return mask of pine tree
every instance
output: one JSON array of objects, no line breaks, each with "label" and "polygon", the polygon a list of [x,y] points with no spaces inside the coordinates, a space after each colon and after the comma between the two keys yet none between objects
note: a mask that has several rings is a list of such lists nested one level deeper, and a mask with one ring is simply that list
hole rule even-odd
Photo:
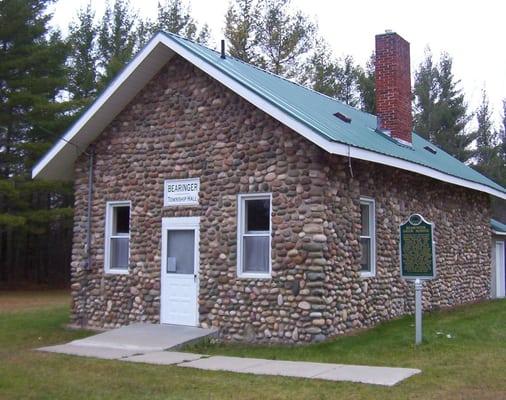
[{"label": "pine tree", "polygon": [[337,91],[335,98],[353,107],[357,106],[359,102],[358,83],[358,70],[352,57],[348,55],[341,60],[339,60],[336,66],[335,78],[337,87]]},{"label": "pine tree", "polygon": [[67,56],[67,48],[61,39],[59,32],[48,32],[49,16],[44,13],[50,0],[5,0],[0,3],[0,125],[5,132],[4,141],[0,146],[2,160],[0,174],[5,178],[25,172],[24,164],[34,160],[33,151],[38,154],[46,149],[49,141],[53,140],[39,125],[50,131],[58,131],[66,121],[67,104],[57,101],[66,87],[66,74],[64,62]]},{"label": "pine tree", "polygon": [[165,3],[158,3],[158,13],[156,22],[152,25],[152,33],[160,30],[173,33],[198,42],[202,44],[207,44],[210,34],[208,25],[206,24],[199,30],[196,22],[191,15],[191,10],[189,5],[185,5],[182,0],[165,0]]},{"label": "pine tree", "polygon": [[199,28],[197,23],[191,15],[191,10],[189,4],[185,4],[182,0],[166,0],[162,3],[158,2],[157,17],[154,21],[149,20],[143,21],[139,21],[135,30],[135,35],[138,40],[138,48],[142,47],[153,35],[160,31],[170,32],[204,45],[208,45],[211,33],[208,25],[206,23]]},{"label": "pine tree", "polygon": [[[34,182],[29,179],[32,165],[49,147],[56,137],[68,124],[70,104],[60,100],[67,86],[65,62],[68,50],[58,31],[49,31],[50,16],[46,11],[51,0],[2,0],[0,4],[0,206],[0,280],[18,280],[28,276],[40,277],[56,260],[47,259],[50,238],[57,232],[62,233],[65,229],[65,237],[70,238],[71,212],[68,206],[72,203],[71,185],[52,182]],[[63,239],[61,253],[70,254],[70,241]]]},{"label": "pine tree", "polygon": [[452,70],[452,59],[447,53],[443,53],[440,60],[439,65],[438,83],[440,90],[438,105],[438,120],[440,123],[440,127],[435,133],[435,142],[458,159],[462,161],[467,161],[471,157],[473,152],[469,148],[470,144],[475,140],[477,134],[466,132],[466,127],[471,118],[467,111],[467,107],[462,90],[459,87],[461,81],[455,80]]},{"label": "pine tree", "polygon": [[[506,98],[502,104],[501,118],[499,128],[493,136],[497,143],[491,152],[492,156],[488,166],[487,171],[485,171],[490,177],[504,186],[506,186]],[[501,201],[500,205],[506,216],[506,201]]]},{"label": "pine tree", "polygon": [[224,33],[227,40],[227,49],[229,54],[248,63],[259,65],[263,64],[260,56],[258,47],[259,43],[259,29],[261,8],[256,0],[235,0],[230,3],[225,18],[225,24]]},{"label": "pine tree", "polygon": [[313,90],[331,97],[335,97],[338,90],[335,78],[337,61],[335,60],[331,50],[328,45],[324,40],[319,40],[314,52],[308,61],[305,66],[305,71],[304,84],[312,88]]},{"label": "pine tree", "polygon": [[194,40],[198,43],[208,46],[209,46],[209,42],[211,37],[211,29],[210,29],[208,24],[206,22],[200,29],[200,30]]},{"label": "pine tree", "polygon": [[477,138],[476,141],[477,147],[475,155],[476,162],[474,166],[478,171],[495,180],[503,184],[506,177],[506,173],[504,164],[504,160],[501,156],[502,144],[498,139],[501,134],[501,130],[495,132],[492,121],[492,115],[487,94],[483,89],[481,103],[476,112],[477,127],[476,134]]},{"label": "pine tree", "polygon": [[314,90],[339,100],[353,107],[357,105],[359,100],[358,85],[358,69],[351,56],[347,56],[342,59],[336,59],[328,46],[321,38],[313,54],[305,66],[305,78],[303,83],[309,86]]},{"label": "pine tree", "polygon": [[69,68],[69,85],[68,89],[73,99],[78,102],[81,107],[90,103],[97,93],[97,83],[98,77],[97,68],[98,64],[97,43],[98,30],[95,21],[95,14],[89,3],[86,8],[79,10],[77,15],[77,19],[69,25],[69,35],[67,39],[70,47]]},{"label": "pine tree", "polygon": [[[493,168],[493,173],[490,177],[503,186],[506,186],[506,99],[503,99],[500,117],[500,124],[497,133],[497,139],[498,143],[496,147],[497,153],[496,162]],[[492,217],[506,223],[506,201],[492,196],[491,199]]]},{"label": "pine tree", "polygon": [[373,114],[375,113],[376,104],[375,87],[375,54],[373,53],[367,62],[365,68],[357,67],[357,79],[358,89],[360,100],[360,108],[364,111]]},{"label": "pine tree", "polygon": [[482,98],[481,103],[476,112],[477,127],[476,134],[477,149],[476,150],[476,161],[479,169],[490,175],[490,165],[493,161],[497,152],[496,151],[496,139],[497,133],[493,130],[492,117],[489,102],[486,90],[482,89]]},{"label": "pine tree", "polygon": [[468,161],[473,152],[469,148],[470,144],[476,139],[476,132],[469,132],[466,128],[471,116],[467,112],[467,106],[462,91],[459,87],[460,81],[456,80],[452,71],[452,58],[446,53],[442,54],[438,64],[434,65],[430,51],[428,51],[424,60],[420,65],[415,75],[414,93],[415,99],[415,113],[414,117],[415,131],[461,161]]},{"label": "pine tree", "polygon": [[234,56],[279,75],[304,81],[305,64],[311,56],[316,40],[317,27],[309,18],[300,11],[291,11],[291,0],[232,0],[227,12],[224,31],[230,42],[229,53]]},{"label": "pine tree", "polygon": [[437,125],[435,109],[438,98],[438,73],[437,66],[434,65],[432,54],[427,48],[424,59],[415,73],[414,93],[414,128],[417,133],[426,139],[435,142],[435,132],[437,129]]},{"label": "pine tree", "polygon": [[261,50],[264,61],[265,67],[270,72],[290,78],[297,78],[303,69],[305,58],[314,47],[317,29],[316,25],[305,15],[300,10],[294,13],[290,12],[291,0],[266,0],[264,6],[262,18],[258,28],[259,46]]},{"label": "pine tree", "polygon": [[105,86],[120,70],[132,57],[137,46],[138,40],[136,33],[135,17],[130,9],[130,4],[128,0],[115,0],[112,7],[108,3],[99,28],[98,42],[99,64],[101,68],[100,87]]},{"label": "pine tree", "polygon": [[498,151],[503,163],[506,163],[506,99],[503,99],[502,104],[502,109],[500,125],[498,133],[497,138],[499,142],[498,147]]}]

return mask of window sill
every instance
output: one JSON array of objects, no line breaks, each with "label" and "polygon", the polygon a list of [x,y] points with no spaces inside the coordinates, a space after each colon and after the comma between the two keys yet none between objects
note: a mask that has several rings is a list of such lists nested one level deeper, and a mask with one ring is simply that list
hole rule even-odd
[{"label": "window sill", "polygon": [[376,277],[376,274],[373,272],[360,272],[360,277],[363,278],[372,278]]},{"label": "window sill", "polygon": [[127,269],[123,270],[119,269],[106,269],[105,272],[106,275],[125,275],[129,274],[129,270]]},{"label": "window sill", "polygon": [[267,273],[241,273],[237,275],[238,279],[264,279],[262,280],[270,279],[272,278],[271,274]]}]

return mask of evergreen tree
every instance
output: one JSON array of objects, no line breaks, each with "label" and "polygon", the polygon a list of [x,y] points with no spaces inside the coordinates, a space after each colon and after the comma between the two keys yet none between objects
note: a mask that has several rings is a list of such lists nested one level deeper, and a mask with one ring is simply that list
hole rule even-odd
[{"label": "evergreen tree", "polygon": [[300,11],[291,12],[291,0],[232,0],[226,15],[224,34],[230,41],[230,54],[250,63],[254,64],[276,74],[304,81],[305,64],[311,56],[315,43],[317,27],[309,18]]},{"label": "evergreen tree", "polygon": [[352,57],[348,55],[341,60],[339,60],[336,67],[335,78],[337,86],[337,92],[335,97],[339,100],[350,106],[355,107],[359,104],[358,81],[358,70]]},{"label": "evergreen tree", "polygon": [[211,31],[208,24],[206,22],[200,29],[197,35],[194,40],[198,43],[208,46],[209,46],[209,42],[211,37]]},{"label": "evergreen tree", "polygon": [[[502,104],[502,108],[500,124],[499,128],[495,134],[494,137],[497,143],[491,151],[491,158],[487,170],[483,171],[490,176],[490,177],[504,186],[506,186],[506,98]],[[504,215],[506,215],[506,201],[501,201],[500,204]],[[506,221],[506,218],[502,218],[503,221]]]},{"label": "evergreen tree", "polygon": [[135,18],[130,8],[129,0],[115,0],[112,7],[108,3],[99,28],[98,41],[98,59],[101,69],[100,86],[103,87],[109,82],[132,57],[139,41],[136,32]]},{"label": "evergreen tree", "polygon": [[58,32],[49,32],[48,27],[50,16],[44,13],[50,1],[46,0],[5,0],[0,3],[0,124],[4,133],[3,142],[0,146],[2,159],[0,173],[4,179],[26,172],[26,164],[34,160],[33,151],[38,155],[48,147],[48,142],[53,140],[40,126],[53,132],[58,132],[66,121],[67,104],[58,101],[66,87],[66,74],[64,62],[67,56],[67,49]]},{"label": "evergreen tree", "polygon": [[334,60],[334,56],[327,43],[323,40],[319,40],[314,52],[305,66],[305,73],[304,84],[310,87],[317,92],[322,93],[330,97],[335,97],[338,91],[337,83],[335,79],[336,71],[336,65],[337,61]]},{"label": "evergreen tree", "polygon": [[270,72],[290,78],[296,78],[301,72],[307,56],[314,46],[317,27],[311,20],[300,11],[293,13],[290,12],[291,0],[266,0],[261,21],[258,28],[259,46],[261,50],[264,61],[265,67]]},{"label": "evergreen tree", "polygon": [[78,101],[80,106],[88,105],[95,96],[97,92],[97,81],[98,77],[97,68],[98,64],[97,43],[98,30],[95,21],[95,14],[89,3],[86,8],[79,10],[77,15],[77,19],[69,25],[69,35],[67,39],[70,47],[69,68],[69,84],[68,89],[75,101]]},{"label": "evergreen tree", "polygon": [[435,131],[438,130],[435,110],[438,99],[438,73],[437,66],[434,65],[432,54],[427,48],[424,59],[415,73],[414,92],[413,90],[414,100],[414,128],[417,133],[426,139],[435,142]]},{"label": "evergreen tree", "polygon": [[158,11],[157,20],[152,24],[151,29],[152,34],[160,30],[173,33],[178,35],[198,42],[202,44],[208,44],[210,33],[208,25],[206,24],[199,30],[196,22],[191,15],[190,6],[183,4],[182,0],[165,0],[165,3],[158,3]]},{"label": "evergreen tree", "polygon": [[353,107],[357,105],[359,100],[358,85],[358,69],[351,56],[347,56],[342,59],[335,59],[327,44],[322,40],[318,40],[318,44],[313,54],[305,66],[305,79],[303,83],[309,86],[314,90],[339,100]]},{"label": "evergreen tree", "polygon": [[51,0],[1,0],[0,5],[0,210],[0,280],[18,280],[31,276],[39,277],[58,260],[49,256],[50,237],[62,237],[63,248],[58,247],[59,254],[66,254],[65,263],[69,261],[70,250],[69,231],[72,220],[69,205],[72,201],[71,186],[53,182],[34,182],[29,179],[32,165],[49,147],[57,134],[61,133],[68,123],[70,104],[61,100],[67,86],[65,62],[67,57],[67,47],[58,32],[49,30],[50,15],[46,11]]},{"label": "evergreen tree", "polygon": [[496,138],[497,134],[493,128],[491,112],[488,98],[485,88],[482,91],[482,101],[476,112],[477,125],[476,136],[477,140],[476,161],[479,169],[488,175],[491,175],[490,171],[491,164],[497,154],[496,143]]},{"label": "evergreen tree", "polygon": [[476,139],[476,132],[468,132],[466,128],[470,118],[467,112],[467,106],[462,91],[459,87],[460,81],[455,80],[452,70],[452,59],[447,53],[443,53],[438,64],[434,65],[430,51],[429,50],[415,75],[414,93],[415,99],[415,113],[414,117],[415,131],[461,161],[465,162],[471,157],[473,152],[469,148],[470,144]]},{"label": "evergreen tree", "polygon": [[375,115],[376,102],[375,89],[375,54],[373,53],[367,62],[365,68],[357,67],[357,79],[358,89],[360,101],[360,108],[364,111]]},{"label": "evergreen tree", "polygon": [[148,40],[155,34],[160,31],[170,32],[204,45],[208,45],[211,33],[208,25],[204,24],[200,29],[191,14],[191,10],[189,5],[180,0],[166,0],[162,3],[158,2],[157,16],[154,21],[149,20],[143,21],[139,21],[135,30],[135,35],[138,40],[138,48],[143,47]]},{"label": "evergreen tree", "polygon": [[502,105],[502,109],[500,125],[498,133],[497,138],[499,142],[498,147],[499,147],[498,151],[503,163],[506,163],[506,99],[503,99]]},{"label": "evergreen tree", "polygon": [[227,40],[227,49],[229,54],[248,63],[259,65],[263,64],[260,56],[258,47],[260,39],[259,34],[260,15],[261,11],[259,4],[256,0],[236,0],[230,2],[225,18],[225,24],[224,33]]},{"label": "evergreen tree", "polygon": [[[490,177],[503,186],[506,186],[506,99],[503,99],[500,117],[500,124],[496,136],[498,143],[496,147],[496,161],[491,168],[493,172]],[[506,223],[506,201],[495,197],[491,196],[492,217]]]},{"label": "evergreen tree", "polygon": [[467,111],[467,105],[462,90],[459,88],[460,82],[455,80],[452,70],[452,59],[447,53],[443,53],[440,60],[439,65],[438,83],[440,90],[438,105],[438,120],[440,124],[440,128],[435,131],[435,142],[451,154],[461,161],[467,161],[473,154],[472,150],[469,150],[469,146],[476,138],[476,133],[470,133],[466,131],[466,127],[471,118]]}]

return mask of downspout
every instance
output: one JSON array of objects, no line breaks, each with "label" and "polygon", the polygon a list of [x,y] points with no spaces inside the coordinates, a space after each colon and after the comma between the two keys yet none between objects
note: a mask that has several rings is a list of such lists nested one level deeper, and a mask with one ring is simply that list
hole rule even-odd
[{"label": "downspout", "polygon": [[86,255],[86,262],[84,270],[84,274],[81,287],[83,302],[83,308],[80,319],[80,323],[82,327],[87,326],[86,311],[87,306],[88,276],[87,272],[91,270],[91,229],[92,207],[93,185],[93,174],[94,154],[94,150],[93,146],[90,146],[88,157],[88,187],[87,206],[86,229],[86,243],[85,247]]},{"label": "downspout", "polygon": [[88,182],[88,189],[87,212],[86,235],[86,252],[87,258],[86,269],[89,270],[91,269],[91,229],[92,207],[93,185],[93,174],[94,152],[94,148],[90,147],[89,155]]}]

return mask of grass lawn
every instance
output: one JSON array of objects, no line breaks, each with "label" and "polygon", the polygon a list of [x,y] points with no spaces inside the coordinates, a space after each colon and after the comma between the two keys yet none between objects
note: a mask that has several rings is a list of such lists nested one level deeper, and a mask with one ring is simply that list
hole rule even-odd
[{"label": "grass lawn", "polygon": [[5,293],[0,295],[0,399],[263,399],[506,399],[506,301],[495,301],[466,307],[450,312],[440,312],[425,316],[425,343],[415,350],[413,343],[412,317],[390,322],[356,336],[343,337],[331,342],[301,347],[289,347],[199,344],[187,349],[208,354],[223,354],[294,360],[305,360],[329,362],[413,367],[422,369],[423,373],[391,388],[368,385],[202,371],[184,368],[146,365],[34,352],[35,347],[68,341],[90,334],[83,331],[70,331],[65,328],[68,318],[68,296],[61,293]]}]

